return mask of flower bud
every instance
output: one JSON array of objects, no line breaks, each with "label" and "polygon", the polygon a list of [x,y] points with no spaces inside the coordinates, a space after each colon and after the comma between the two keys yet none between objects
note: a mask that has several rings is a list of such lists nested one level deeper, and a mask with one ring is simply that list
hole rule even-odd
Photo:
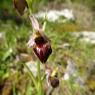
[{"label": "flower bud", "polygon": [[26,0],[13,0],[14,6],[16,10],[17,10],[20,15],[23,15],[24,12],[26,7],[28,7]]}]

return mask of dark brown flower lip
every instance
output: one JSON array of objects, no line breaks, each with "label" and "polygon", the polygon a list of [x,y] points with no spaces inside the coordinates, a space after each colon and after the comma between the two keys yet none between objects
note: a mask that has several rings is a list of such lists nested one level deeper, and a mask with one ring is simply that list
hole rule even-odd
[{"label": "dark brown flower lip", "polygon": [[38,31],[39,32],[35,32],[32,37],[33,37],[32,40],[31,44],[32,42],[33,44],[33,50],[36,55],[40,60],[42,63],[45,63],[52,52],[51,44],[50,43],[45,35],[45,34],[42,33]]},{"label": "dark brown flower lip", "polygon": [[44,43],[46,44],[41,44],[35,45],[33,49],[35,54],[36,54],[36,55],[40,60],[42,63],[45,63],[52,52],[52,49],[49,43]]}]

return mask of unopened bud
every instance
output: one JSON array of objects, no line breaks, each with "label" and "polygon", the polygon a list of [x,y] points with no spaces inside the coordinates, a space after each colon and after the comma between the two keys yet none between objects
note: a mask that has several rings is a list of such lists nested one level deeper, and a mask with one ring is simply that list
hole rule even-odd
[{"label": "unopened bud", "polygon": [[24,10],[25,12],[26,7],[28,7],[26,0],[13,0],[13,3],[15,8],[21,16],[22,14],[23,16]]}]

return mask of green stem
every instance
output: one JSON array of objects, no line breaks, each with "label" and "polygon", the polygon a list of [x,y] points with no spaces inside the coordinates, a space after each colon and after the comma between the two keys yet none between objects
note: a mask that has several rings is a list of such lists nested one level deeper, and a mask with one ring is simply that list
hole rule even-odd
[{"label": "green stem", "polygon": [[38,80],[41,81],[41,77],[40,70],[40,63],[38,61],[37,65],[38,75]]},{"label": "green stem", "polygon": [[16,95],[15,83],[13,86],[13,95]]},{"label": "green stem", "polygon": [[41,82],[42,80],[43,82],[46,77],[45,73],[41,78]]},{"label": "green stem", "polygon": [[36,89],[37,89],[37,81],[33,74],[29,68],[25,63],[24,64],[23,62],[24,68],[25,66],[28,71],[28,73],[30,77],[33,82]]},{"label": "green stem", "polygon": [[43,28],[42,26],[43,31],[45,31],[47,22],[46,19],[43,24]]},{"label": "green stem", "polygon": [[32,13],[32,9],[33,11],[32,6],[32,4],[33,0],[26,0],[27,4],[28,4],[29,12],[30,16]]},{"label": "green stem", "polygon": [[39,61],[37,64],[38,76],[38,95],[44,95],[42,83],[41,78],[40,65]]}]

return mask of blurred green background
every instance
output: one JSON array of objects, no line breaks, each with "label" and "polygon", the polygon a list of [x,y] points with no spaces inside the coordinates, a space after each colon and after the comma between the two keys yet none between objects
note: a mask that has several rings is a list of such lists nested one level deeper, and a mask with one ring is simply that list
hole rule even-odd
[{"label": "blurred green background", "polygon": [[[95,95],[95,43],[87,42],[80,39],[83,39],[83,35],[80,34],[81,32],[86,31],[87,35],[90,35],[91,31],[92,31],[94,35],[95,27],[95,0],[33,0],[32,7],[33,5],[33,12],[36,13],[42,10],[42,11],[47,10],[58,10],[68,8],[74,10],[76,18],[74,22],[72,21],[68,21],[64,23],[52,22],[47,21],[46,29],[45,34],[50,38],[53,51],[51,56],[49,58],[47,64],[51,66],[52,64],[52,68],[58,67],[59,68],[58,75],[60,79],[60,86],[51,94],[54,95]],[[32,29],[31,24],[28,18],[28,14],[27,13],[23,16],[21,17],[14,8],[12,0],[0,0],[0,95],[35,95],[32,86],[31,88],[32,83],[29,78],[27,74],[23,72],[23,68],[22,62],[25,63],[29,62],[31,60],[36,61],[37,59],[34,55],[32,51],[32,50],[27,47],[27,43],[31,34],[32,34]],[[63,78],[65,73],[66,73],[67,67],[69,63],[68,62],[69,58],[71,63],[73,61],[72,67],[74,65],[76,68],[75,72],[72,74],[68,80],[64,80]],[[39,19],[40,22],[43,23],[43,19]],[[78,78],[79,82],[76,82]]]}]

